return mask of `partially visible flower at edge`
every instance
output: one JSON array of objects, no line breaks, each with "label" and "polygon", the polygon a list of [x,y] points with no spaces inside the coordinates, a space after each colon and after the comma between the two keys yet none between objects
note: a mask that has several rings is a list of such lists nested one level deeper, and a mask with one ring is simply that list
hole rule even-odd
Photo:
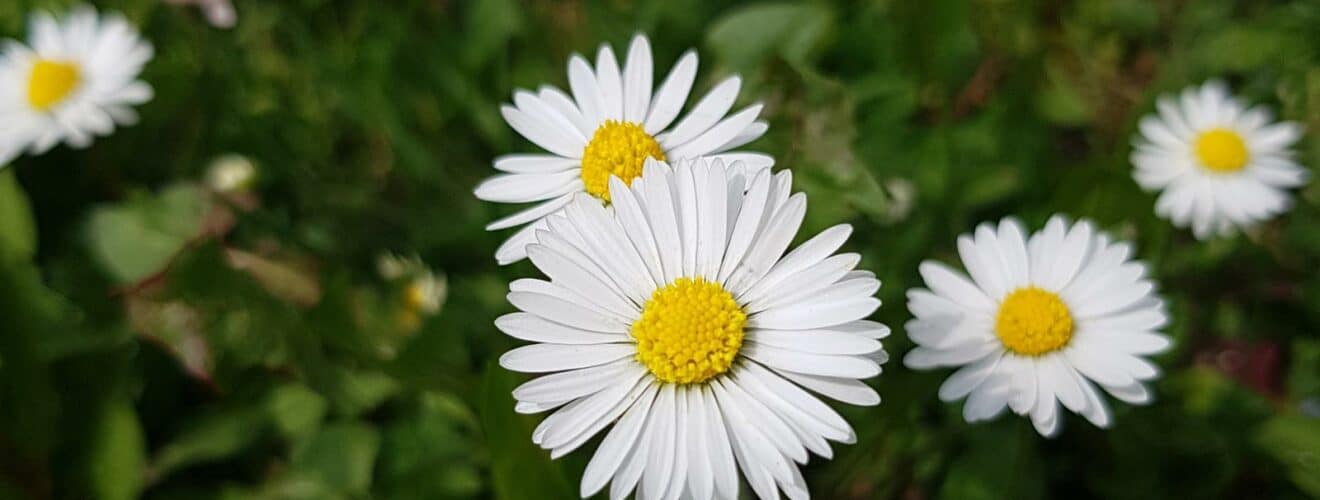
[{"label": "partially visible flower at edge", "polygon": [[91,6],[80,6],[58,19],[44,11],[33,14],[30,24],[29,44],[8,40],[0,51],[0,165],[7,164],[22,153],[40,155],[62,142],[74,148],[88,148],[96,138],[110,135],[117,127],[136,123],[138,116],[133,107],[150,101],[154,95],[152,87],[138,78],[144,66],[154,56],[154,49],[123,16],[116,13],[101,15]]}]

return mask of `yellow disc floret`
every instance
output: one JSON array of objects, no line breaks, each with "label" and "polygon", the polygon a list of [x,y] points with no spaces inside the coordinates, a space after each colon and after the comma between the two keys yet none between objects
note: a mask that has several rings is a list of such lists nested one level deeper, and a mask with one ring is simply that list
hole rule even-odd
[{"label": "yellow disc floret", "polygon": [[606,120],[595,132],[583,153],[581,175],[586,191],[603,200],[610,201],[608,183],[611,176],[617,176],[626,184],[630,185],[632,180],[641,175],[645,161],[648,157],[665,162],[666,157],[658,142],[637,123]]},{"label": "yellow disc floret", "polygon": [[27,95],[29,103],[32,107],[45,112],[62,101],[76,89],[81,80],[81,74],[79,68],[72,63],[46,60],[40,60],[33,65],[28,84]]},{"label": "yellow disc floret", "polygon": [[746,316],[731,294],[718,284],[699,278],[681,278],[655,292],[645,305],[640,319],[633,323],[630,333],[637,343],[636,359],[647,367],[656,378],[667,383],[687,384],[704,382],[727,371],[734,361],[743,341]]},{"label": "yellow disc floret", "polygon": [[1073,336],[1074,326],[1073,319],[1067,306],[1057,294],[1035,287],[1024,287],[1014,291],[1007,296],[999,308],[996,319],[995,332],[1005,348],[1017,354],[1031,356],[1042,355],[1062,348],[1067,345]]},{"label": "yellow disc floret", "polygon": [[1239,134],[1228,129],[1216,128],[1200,134],[1195,143],[1195,153],[1204,168],[1213,172],[1224,173],[1237,171],[1245,167],[1249,159],[1249,155],[1245,142]]}]

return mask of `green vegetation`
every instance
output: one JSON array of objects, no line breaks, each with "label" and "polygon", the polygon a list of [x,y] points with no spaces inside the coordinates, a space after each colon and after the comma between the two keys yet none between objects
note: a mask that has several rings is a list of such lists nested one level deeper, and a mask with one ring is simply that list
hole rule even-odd
[{"label": "green vegetation", "polygon": [[[660,75],[689,46],[701,51],[697,93],[733,72],[744,76],[741,104],[762,100],[771,131],[750,147],[773,154],[811,200],[803,235],[846,221],[857,229],[847,248],[884,281],[878,318],[896,331],[885,343],[894,359],[873,383],[885,400],[878,408],[838,407],[857,429],[859,441],[803,468],[816,498],[1304,498],[1320,492],[1320,181],[1299,190],[1294,210],[1246,235],[1202,243],[1153,214],[1154,198],[1130,179],[1129,140],[1158,95],[1222,76],[1241,97],[1308,127],[1297,157],[1317,175],[1320,153],[1320,1],[887,0],[752,4],[723,1],[426,1],[237,0],[238,25],[229,31],[210,27],[196,9],[150,0],[106,0],[97,6],[123,12],[157,48],[143,76],[157,91],[137,124],[80,151],[61,146],[44,156],[19,158],[0,175],[0,498],[95,499],[571,498],[593,445],[555,462],[529,440],[537,418],[514,414],[510,391],[523,377],[500,370],[493,360],[518,343],[494,329],[510,280],[536,273],[527,262],[501,269],[491,256],[508,232],[487,233],[482,226],[516,207],[478,202],[470,193],[497,154],[534,149],[504,124],[497,109],[518,88],[567,85],[566,58],[607,41],[621,48],[635,31],[650,34]],[[1022,417],[971,426],[935,393],[948,371],[914,372],[903,367],[906,288],[918,285],[917,264],[924,259],[956,260],[955,238],[979,222],[1016,214],[1034,228],[1056,211],[1090,219],[1135,244],[1170,304],[1174,349],[1154,359],[1164,371],[1151,407],[1114,406],[1115,426],[1104,431],[1070,415],[1059,438],[1040,439]],[[404,282],[380,277],[376,260],[384,253],[415,254],[448,280],[448,300],[437,315],[409,313]],[[258,172],[251,189],[218,193],[204,183],[211,160],[233,152],[248,158]],[[26,38],[26,12],[72,6],[65,0],[0,1],[0,37]]]}]

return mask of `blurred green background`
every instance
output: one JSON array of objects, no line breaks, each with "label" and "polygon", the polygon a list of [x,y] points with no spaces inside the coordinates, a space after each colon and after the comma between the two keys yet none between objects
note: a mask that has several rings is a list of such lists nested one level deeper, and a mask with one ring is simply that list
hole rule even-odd
[{"label": "blurred green background", "polygon": [[[530,264],[496,267],[492,251],[508,232],[486,233],[482,225],[516,208],[480,203],[470,193],[497,154],[534,149],[501,121],[497,109],[517,87],[566,86],[566,58],[607,41],[620,48],[635,31],[650,33],[660,75],[689,46],[701,51],[698,93],[732,72],[744,75],[741,102],[764,101],[771,129],[753,148],[774,154],[811,200],[804,235],[844,221],[857,227],[849,244],[884,281],[878,318],[896,329],[886,344],[894,359],[873,382],[885,400],[878,408],[839,407],[859,432],[858,444],[839,447],[834,461],[814,460],[803,470],[817,498],[1306,498],[1320,495],[1320,185],[1302,188],[1294,211],[1242,237],[1200,243],[1153,215],[1153,199],[1130,179],[1129,138],[1157,95],[1221,76],[1241,95],[1309,128],[1297,155],[1315,173],[1320,151],[1320,1],[888,0],[755,4],[720,1],[422,1],[238,0],[234,29],[211,28],[197,9],[147,0],[97,2],[130,17],[157,49],[143,77],[158,91],[138,124],[79,152],[62,147],[39,158],[21,158],[0,175],[0,498],[97,499],[571,498],[593,444],[556,463],[528,439],[537,418],[514,415],[509,390],[522,380],[492,363],[516,343],[493,329],[510,279],[535,274]],[[1057,439],[1039,438],[1022,417],[969,426],[935,392],[948,371],[914,373],[902,367],[905,289],[918,285],[917,263],[930,257],[955,262],[954,238],[980,222],[1016,213],[1035,228],[1054,212],[1090,217],[1115,234],[1135,241],[1170,303],[1175,349],[1156,360],[1165,371],[1152,407],[1115,406],[1116,425],[1102,431],[1071,415]],[[416,297],[423,268],[381,274],[377,260],[390,253],[418,257],[449,284],[438,313]],[[0,1],[0,37],[25,38],[25,13],[37,8],[67,9],[67,0]],[[256,181],[230,190],[209,187],[205,179],[217,160],[254,166]]]}]

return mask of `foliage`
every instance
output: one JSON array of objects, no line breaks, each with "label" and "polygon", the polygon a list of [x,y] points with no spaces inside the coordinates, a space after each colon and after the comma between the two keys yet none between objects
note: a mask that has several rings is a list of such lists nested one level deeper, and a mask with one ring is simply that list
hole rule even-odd
[{"label": "foliage", "polygon": [[[899,332],[886,342],[895,359],[874,383],[885,399],[878,408],[839,408],[857,428],[859,441],[804,469],[819,498],[1040,498],[1047,497],[1298,498],[1320,494],[1320,185],[1303,187],[1292,212],[1245,235],[1201,244],[1153,215],[1153,201],[1130,178],[1129,139],[1157,96],[1212,77],[1225,77],[1239,94],[1309,128],[1298,157],[1313,170],[1320,161],[1320,3],[1313,1],[973,0],[804,2],[748,5],[727,1],[433,1],[237,0],[238,25],[231,30],[211,28],[196,10],[151,0],[107,0],[97,5],[124,12],[157,47],[144,76],[157,90],[138,124],[81,151],[61,147],[41,157],[19,159],[0,177],[0,498],[210,499],[572,497],[588,453],[553,461],[528,438],[537,419],[513,414],[509,390],[520,380],[492,362],[515,343],[494,330],[509,280],[535,272],[527,263],[500,269],[490,256],[506,233],[486,233],[482,226],[514,208],[480,203],[469,194],[497,154],[532,149],[501,121],[497,107],[517,88],[566,84],[565,60],[604,41],[620,46],[637,30],[651,34],[660,73],[689,46],[701,50],[698,92],[734,71],[744,75],[743,100],[765,102],[771,132],[752,146],[775,155],[811,200],[804,235],[844,221],[858,229],[848,245],[885,281],[879,318]],[[979,222],[1016,214],[1035,227],[1053,212],[1089,217],[1136,245],[1171,305],[1175,349],[1157,360],[1165,371],[1152,407],[1115,406],[1115,427],[1101,431],[1074,417],[1058,439],[1041,439],[1018,417],[972,426],[934,396],[945,373],[915,373],[902,367],[904,296],[922,259],[954,260],[954,238]],[[415,253],[449,280],[444,310],[419,322],[397,312],[398,284],[375,274],[377,256]],[[250,190],[218,191],[203,183],[210,160],[233,152],[252,160],[259,175]],[[0,36],[25,37],[25,13],[37,8],[66,9],[69,0],[0,1]]]}]

